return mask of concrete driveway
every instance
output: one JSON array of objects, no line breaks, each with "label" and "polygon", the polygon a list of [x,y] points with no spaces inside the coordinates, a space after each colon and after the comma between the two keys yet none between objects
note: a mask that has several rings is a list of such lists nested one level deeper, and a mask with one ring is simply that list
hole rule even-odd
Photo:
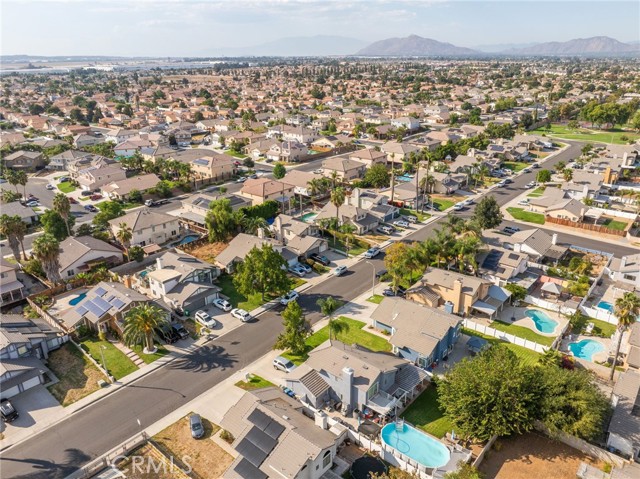
[{"label": "concrete driveway", "polygon": [[19,418],[8,424],[1,423],[3,438],[0,442],[0,448],[8,444],[12,444],[33,434],[32,428],[37,422],[40,429],[44,423],[55,420],[60,417],[60,413],[63,409],[59,402],[55,399],[43,385],[39,385],[13,397],[11,401],[13,405],[19,413]]}]

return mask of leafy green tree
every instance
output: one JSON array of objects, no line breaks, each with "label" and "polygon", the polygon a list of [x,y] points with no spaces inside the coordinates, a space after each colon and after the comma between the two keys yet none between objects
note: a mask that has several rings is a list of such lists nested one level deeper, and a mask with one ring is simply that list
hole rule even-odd
[{"label": "leafy green tree", "polygon": [[128,200],[133,203],[142,203],[143,201],[143,196],[140,190],[134,189],[132,190],[131,190],[128,196]]},{"label": "leafy green tree", "polygon": [[407,261],[409,257],[409,251],[410,247],[406,243],[400,242],[395,242],[385,251],[384,264],[392,281],[391,285],[394,290],[397,290],[398,286],[404,281],[404,277],[408,270],[407,265]]},{"label": "leafy green tree", "polygon": [[115,236],[116,238],[125,249],[126,254],[128,259],[130,259],[129,254],[129,249],[131,241],[133,237],[133,233],[132,228],[127,225],[127,224],[123,222],[118,225],[118,230]]},{"label": "leafy green tree", "polygon": [[309,336],[310,330],[310,326],[305,317],[301,307],[296,301],[291,301],[282,313],[284,328],[284,332],[279,335],[273,349],[286,349],[290,350],[292,354],[299,355],[304,354],[306,347],[305,339]]},{"label": "leafy green tree", "polygon": [[496,200],[493,196],[486,196],[480,200],[476,207],[474,212],[473,221],[479,225],[481,229],[489,229],[497,227],[503,221],[503,216],[499,206]]},{"label": "leafy green tree", "polygon": [[68,197],[63,193],[57,193],[53,199],[53,210],[57,212],[62,218],[67,228],[67,236],[71,236],[72,232],[71,231],[70,221],[70,216],[71,204]]},{"label": "leafy green tree", "polygon": [[275,179],[282,179],[286,174],[286,169],[284,165],[282,163],[278,162],[279,163],[276,163],[273,169],[273,175]]},{"label": "leafy green tree", "polygon": [[522,366],[516,355],[504,346],[495,345],[479,353],[474,359],[465,359],[457,364],[444,378],[437,381],[440,407],[462,435],[487,440],[494,435],[502,436],[529,431],[533,426],[539,396],[535,388],[535,379],[532,371]]},{"label": "leafy green tree", "polygon": [[158,183],[154,188],[155,193],[162,198],[168,198],[172,196],[172,190],[171,186],[169,182],[165,180],[162,180],[158,182]]},{"label": "leafy green tree", "polygon": [[377,164],[366,170],[363,180],[365,184],[371,187],[375,188],[379,188],[388,187],[390,182],[390,174],[388,170],[384,164]]},{"label": "leafy green tree", "polygon": [[87,223],[83,223],[76,228],[75,232],[75,236],[79,237],[82,236],[88,236],[92,234],[93,233],[93,229],[92,225]]},{"label": "leafy green tree", "polygon": [[43,227],[44,232],[52,235],[59,241],[64,240],[68,235],[75,221],[75,217],[71,216],[66,223],[64,219],[58,212],[53,209],[49,209],[40,217],[40,221]]},{"label": "leafy green tree", "polygon": [[551,179],[551,173],[548,169],[543,169],[538,172],[536,179],[538,183],[545,183],[550,181]]},{"label": "leafy green tree", "polygon": [[143,260],[144,256],[144,251],[142,247],[137,245],[131,247],[128,251],[128,256],[129,260],[133,261],[140,262]]},{"label": "leafy green tree", "polygon": [[630,123],[631,127],[637,131],[640,131],[640,110],[638,110],[633,116],[630,121]]},{"label": "leafy green tree", "polygon": [[265,244],[260,248],[254,247],[241,262],[236,265],[236,272],[233,278],[233,283],[240,292],[246,296],[260,292],[263,302],[265,298],[265,294],[276,295],[283,294],[289,291],[291,284],[286,271],[287,261],[269,244]]},{"label": "leafy green tree", "polygon": [[124,214],[124,210],[123,206],[119,202],[113,201],[107,201],[100,203],[100,210],[93,218],[92,222],[96,227],[103,228],[108,227],[109,221],[121,216]]},{"label": "leafy green tree", "polygon": [[515,283],[509,283],[504,286],[506,290],[511,293],[511,301],[523,301],[527,294],[527,289],[524,287]]},{"label": "leafy green tree", "polygon": [[640,315],[640,298],[633,292],[625,292],[623,296],[616,299],[614,309],[614,314],[618,319],[616,348],[611,367],[610,380],[613,381],[613,379],[621,345],[622,337],[623,333],[633,324],[635,323]]},{"label": "leafy green tree", "polygon": [[149,303],[144,303],[129,310],[125,315],[124,322],[123,338],[125,343],[129,346],[144,345],[143,353],[147,354],[152,354],[157,350],[154,344],[154,330],[167,324],[169,314],[162,309]]},{"label": "leafy green tree", "polygon": [[61,281],[59,258],[60,253],[59,242],[56,237],[49,233],[45,233],[34,239],[32,252],[35,257],[40,263],[42,268],[45,273],[48,280],[54,284]]},{"label": "leafy green tree", "polygon": [[222,242],[226,241],[237,231],[238,225],[238,215],[232,211],[230,200],[226,198],[221,199],[211,202],[205,218],[205,222],[207,226],[209,239],[210,242]]}]

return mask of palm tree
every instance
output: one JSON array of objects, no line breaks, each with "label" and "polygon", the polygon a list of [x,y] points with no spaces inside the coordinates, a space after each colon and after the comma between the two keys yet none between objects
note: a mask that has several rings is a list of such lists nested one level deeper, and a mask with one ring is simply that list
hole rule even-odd
[{"label": "palm tree", "polygon": [[352,240],[353,234],[356,230],[355,226],[351,223],[345,223],[339,227],[340,232],[344,234],[345,235],[346,245],[346,250],[347,258],[349,255],[349,242],[351,238]]},{"label": "palm tree", "polygon": [[573,170],[568,168],[565,168],[562,172],[564,180],[568,182],[569,182],[572,180],[573,176]]},{"label": "palm tree", "polygon": [[116,238],[125,249],[126,255],[129,260],[129,252],[130,242],[133,237],[133,233],[132,228],[122,221],[118,226],[118,230],[116,234]]},{"label": "palm tree", "polygon": [[314,197],[315,196],[319,195],[324,189],[322,179],[318,178],[313,178],[307,182],[307,185],[310,196]]},{"label": "palm tree", "polygon": [[4,174],[5,178],[9,184],[15,187],[16,193],[17,194],[19,195],[18,187],[17,186],[19,183],[17,173],[14,169],[5,168],[5,170]]},{"label": "palm tree", "polygon": [[[346,196],[346,192],[342,187],[338,187],[331,191],[330,200],[332,204],[336,207],[336,228],[340,227],[339,210],[340,206],[344,204]],[[334,245],[335,243],[335,233],[334,235]]]},{"label": "palm tree", "polygon": [[343,321],[335,321],[333,318],[335,311],[339,309],[342,305],[342,302],[329,295],[327,298],[318,300],[316,304],[319,306],[323,315],[329,317],[329,339],[336,339],[338,334],[348,331],[349,325]]},{"label": "palm tree", "polygon": [[392,161],[391,172],[391,193],[390,202],[392,205],[394,201],[395,191],[395,153],[392,153],[391,156]]},{"label": "palm tree", "polygon": [[57,212],[63,219],[65,223],[68,235],[71,236],[71,232],[69,224],[69,217],[71,208],[69,198],[63,193],[57,193],[53,199],[53,210]]},{"label": "palm tree", "polygon": [[472,267],[475,271],[477,268],[476,256],[482,244],[482,243],[478,238],[471,236],[467,236],[459,239],[455,242],[454,249],[459,271],[464,272],[465,267],[468,265]]},{"label": "palm tree", "polygon": [[167,312],[158,307],[147,303],[131,308],[124,318],[124,323],[123,338],[128,347],[144,343],[143,353],[148,354],[152,354],[156,352],[154,341],[154,330],[168,323]]},{"label": "palm tree", "polygon": [[246,216],[242,218],[241,223],[243,229],[245,233],[249,234],[256,235],[259,229],[265,230],[268,226],[267,221],[261,217],[256,217]]},{"label": "palm tree", "polygon": [[629,326],[636,322],[640,313],[640,298],[633,292],[627,292],[621,297],[616,300],[614,310],[618,319],[617,330],[618,339],[617,339],[616,348],[611,367],[610,380],[613,380],[614,375],[621,344],[623,334]]},{"label": "palm tree", "polygon": [[[3,214],[0,218],[0,234],[6,237],[10,248],[16,260],[21,262],[19,231],[20,225],[24,225],[24,229],[26,230],[26,226],[18,215],[10,216]],[[26,260],[26,255],[23,256]]]},{"label": "palm tree", "polygon": [[51,233],[45,233],[35,239],[33,246],[33,254],[40,262],[48,280],[54,284],[61,281],[59,258],[60,250],[58,240]]},{"label": "palm tree", "polygon": [[436,230],[436,234],[434,239],[437,249],[436,260],[438,268],[443,262],[447,264],[447,269],[449,269],[450,260],[453,258],[453,248],[455,244],[455,238],[451,233],[445,230]]},{"label": "palm tree", "polygon": [[17,183],[23,187],[23,198],[27,198],[26,189],[26,185],[28,181],[28,177],[26,172],[21,170],[15,172],[15,176]]}]

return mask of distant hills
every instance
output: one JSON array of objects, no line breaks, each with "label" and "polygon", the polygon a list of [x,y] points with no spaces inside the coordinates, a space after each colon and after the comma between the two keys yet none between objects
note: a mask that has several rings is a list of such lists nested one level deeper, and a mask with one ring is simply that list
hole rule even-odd
[{"label": "distant hills", "polygon": [[476,55],[481,52],[463,47],[459,47],[449,43],[440,42],[436,40],[421,37],[417,35],[412,35],[402,38],[391,38],[375,42],[356,52],[357,56],[463,56]]},{"label": "distant hills", "polygon": [[640,45],[634,44],[623,43],[615,39],[604,36],[598,36],[582,39],[575,39],[564,42],[548,42],[539,44],[524,48],[518,48],[509,50],[501,53],[520,55],[543,55],[556,56],[577,55],[626,54],[640,51]]}]

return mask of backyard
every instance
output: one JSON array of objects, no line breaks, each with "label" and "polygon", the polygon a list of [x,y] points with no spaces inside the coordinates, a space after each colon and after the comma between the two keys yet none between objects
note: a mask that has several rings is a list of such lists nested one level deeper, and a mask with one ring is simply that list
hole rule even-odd
[{"label": "backyard", "polygon": [[[155,443],[168,457],[173,457],[176,464],[184,468],[188,465],[192,468],[195,477],[221,477],[234,459],[230,455],[210,438],[219,431],[220,427],[210,422],[206,418],[202,418],[205,434],[200,440],[194,440],[191,436],[188,417],[184,417],[153,437]],[[186,463],[181,464],[182,460]]]},{"label": "backyard", "polygon": [[405,411],[401,416],[412,424],[430,434],[436,437],[441,438],[445,436],[446,432],[450,432],[453,428],[452,424],[444,415],[439,406],[437,389],[434,385],[430,385]]},{"label": "backyard", "polygon": [[95,337],[90,337],[80,342],[81,347],[90,354],[93,359],[99,364],[103,365],[102,356],[102,352],[104,355],[104,361],[109,372],[117,381],[138,369],[135,365],[125,354],[108,341],[102,341]]},{"label": "backyard", "polygon": [[[543,127],[533,131],[536,133],[543,133],[550,136],[572,140],[579,140],[606,143],[628,144],[629,140],[637,140],[640,136],[636,133],[625,131],[620,129],[604,130],[596,130],[584,128],[573,130],[563,125],[557,124],[552,124],[550,131]],[[622,139],[623,136],[627,137],[627,141]]]},{"label": "backyard", "polygon": [[520,326],[499,321],[495,321],[490,324],[490,327],[503,332],[517,336],[526,340],[532,341],[545,346],[551,346],[556,337],[544,336],[536,333],[528,327]]},{"label": "backyard", "polygon": [[522,208],[510,207],[506,209],[515,219],[527,222],[538,224],[545,224],[545,217],[543,214],[532,212],[526,211]]},{"label": "backyard", "polygon": [[532,365],[538,362],[541,355],[533,350],[489,336],[477,332],[463,327],[463,333],[469,336],[475,336],[483,338],[492,344],[502,344],[516,354],[524,364]]},{"label": "backyard", "polygon": [[606,227],[607,228],[619,231],[624,231],[628,224],[626,221],[622,221],[616,220],[612,218],[606,218],[602,224],[602,226]]},{"label": "backyard", "polygon": [[60,402],[62,406],[67,406],[92,393],[99,389],[98,380],[107,380],[103,373],[87,358],[78,349],[73,343],[68,342],[59,349],[52,352],[47,361],[47,367],[58,377],[59,382],[49,387],[49,392]]},{"label": "backyard", "polygon": [[[362,329],[366,324],[363,322],[341,316],[338,320],[348,325],[348,330],[338,334],[336,339],[346,344],[357,344],[365,347],[373,351],[382,351],[387,352],[391,350],[391,345],[385,338],[368,332]],[[307,338],[305,352],[300,355],[295,355],[289,352],[282,353],[282,356],[289,359],[297,365],[303,363],[308,357],[308,353],[329,339],[329,327],[325,326]]]}]

